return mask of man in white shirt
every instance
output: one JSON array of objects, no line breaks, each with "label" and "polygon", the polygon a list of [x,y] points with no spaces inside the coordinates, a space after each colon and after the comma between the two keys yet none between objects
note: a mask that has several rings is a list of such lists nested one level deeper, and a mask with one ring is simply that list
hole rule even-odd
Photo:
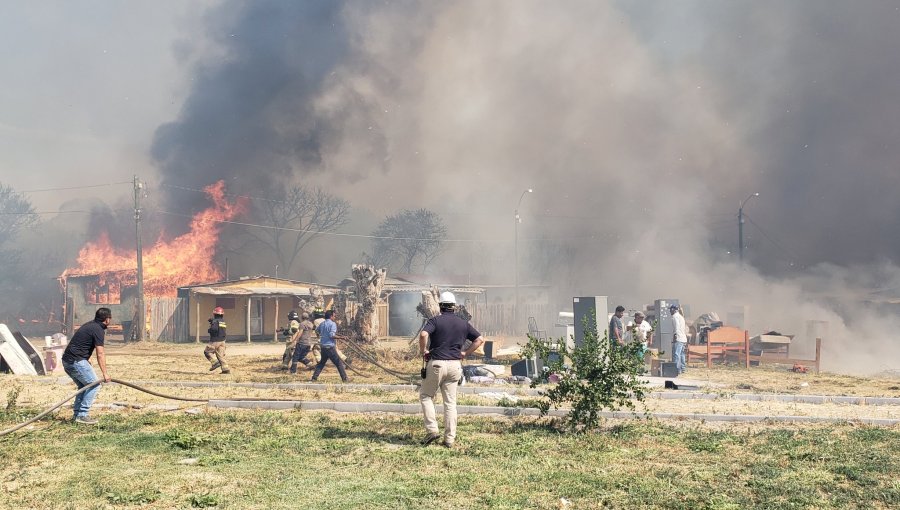
[{"label": "man in white shirt", "polygon": [[634,313],[634,323],[628,325],[627,329],[626,338],[626,342],[637,342],[641,343],[642,349],[638,356],[640,361],[644,361],[652,331],[652,326],[645,319],[645,315],[639,311]]},{"label": "man in white shirt", "polygon": [[676,364],[679,375],[686,371],[686,356],[687,344],[686,325],[685,320],[677,305],[673,304],[669,307],[674,326],[673,360]]},{"label": "man in white shirt", "polygon": [[628,332],[625,338],[629,341],[638,341],[643,345],[645,352],[647,348],[649,340],[649,335],[652,331],[652,326],[645,319],[645,315],[639,311],[634,314],[634,324],[628,325]]}]

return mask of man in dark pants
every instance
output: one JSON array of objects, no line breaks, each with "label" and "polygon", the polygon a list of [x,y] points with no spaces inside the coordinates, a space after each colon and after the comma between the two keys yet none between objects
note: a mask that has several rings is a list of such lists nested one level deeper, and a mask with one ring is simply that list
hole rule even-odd
[{"label": "man in dark pants", "polygon": [[625,310],[624,306],[617,306],[613,315],[610,320],[609,327],[609,340],[613,347],[618,346],[625,346],[624,335],[624,327],[622,319],[624,315]]},{"label": "man in dark pants", "polygon": [[332,320],[333,314],[333,310],[327,310],[325,313],[325,320],[320,324],[316,330],[320,338],[321,356],[319,363],[316,366],[311,380],[315,382],[329,359],[337,368],[343,382],[348,382],[348,378],[345,371],[343,363],[338,355],[335,338],[337,331],[337,324]]},{"label": "man in dark pants", "polygon": [[[98,380],[89,360],[95,350],[97,361],[103,376],[103,381],[108,383],[112,380],[107,371],[104,348],[105,338],[105,331],[111,321],[111,309],[103,307],[96,310],[94,320],[81,326],[75,333],[65,350],[62,359],[63,368],[80,389]],[[99,385],[76,396],[73,405],[74,415],[73,419],[76,423],[92,425],[99,422],[89,416],[89,410],[99,390]]]},{"label": "man in dark pants", "polygon": [[[204,355],[212,364],[208,371],[214,371],[221,368],[221,374],[229,374],[230,370],[225,359],[225,352],[226,348],[225,343],[227,336],[227,325],[224,319],[224,308],[217,306],[214,309],[212,318],[208,319],[210,325],[208,332],[210,336],[208,344],[204,351]],[[215,355],[216,361],[212,362]]]},{"label": "man in dark pants", "polygon": [[[426,376],[420,387],[420,400],[423,411],[426,435],[421,444],[427,445],[440,438],[433,400],[439,387],[442,393],[444,412],[444,439],[442,445],[451,449],[455,441],[457,420],[456,405],[457,384],[462,376],[461,360],[479,348],[483,342],[481,334],[469,323],[455,314],[456,303],[455,296],[450,292],[442,292],[439,304],[441,314],[430,319],[424,327],[419,337],[419,353],[427,360],[426,369]],[[473,341],[468,349],[462,350],[466,340]]]},{"label": "man in dark pants", "polygon": [[297,363],[302,362],[308,369],[311,362],[305,358],[311,351],[315,341],[313,334],[314,325],[309,319],[309,313],[303,312],[302,317],[302,321],[299,326],[300,330],[299,338],[293,353],[290,368],[290,373],[295,374],[297,371]]}]

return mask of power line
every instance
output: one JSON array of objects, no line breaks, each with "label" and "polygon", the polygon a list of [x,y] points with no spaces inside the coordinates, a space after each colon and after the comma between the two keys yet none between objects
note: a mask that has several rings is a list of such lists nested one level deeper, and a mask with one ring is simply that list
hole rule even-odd
[{"label": "power line", "polygon": [[95,188],[111,186],[116,185],[127,184],[131,184],[131,181],[123,181],[119,182],[115,182],[102,184],[77,186],[69,187],[50,188],[38,189],[26,190],[18,191],[18,193],[32,193],[54,191],[61,191],[81,189]]},{"label": "power line", "polygon": [[783,253],[789,257],[788,261],[793,263],[799,260],[797,257],[778,242],[776,241],[770,236],[744,212],[744,216],[763,236],[765,238]]}]

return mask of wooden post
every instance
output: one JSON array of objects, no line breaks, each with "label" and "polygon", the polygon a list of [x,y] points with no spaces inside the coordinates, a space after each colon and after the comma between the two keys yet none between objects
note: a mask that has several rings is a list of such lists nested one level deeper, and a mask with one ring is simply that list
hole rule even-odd
[{"label": "wooden post", "polygon": [[[278,341],[277,325],[279,314],[279,297],[274,297],[275,303],[274,309],[275,315],[274,323],[275,321],[275,327],[273,327],[273,343]],[[264,333],[264,326],[263,331]]]},{"label": "wooden post", "polygon": [[[708,336],[707,340],[706,349],[706,361],[707,369],[711,369],[712,349],[712,344]],[[687,343],[685,346],[686,350],[687,348]]]},{"label": "wooden post", "polygon": [[821,349],[821,338],[816,337],[816,343],[815,366],[816,372],[818,375],[820,371]]},{"label": "wooden post", "polygon": [[744,349],[745,361],[745,369],[749,369],[750,365],[749,336],[749,332],[745,329]]},{"label": "wooden post", "polygon": [[193,295],[196,301],[196,337],[195,342],[200,344],[200,299],[198,294],[194,293]]}]

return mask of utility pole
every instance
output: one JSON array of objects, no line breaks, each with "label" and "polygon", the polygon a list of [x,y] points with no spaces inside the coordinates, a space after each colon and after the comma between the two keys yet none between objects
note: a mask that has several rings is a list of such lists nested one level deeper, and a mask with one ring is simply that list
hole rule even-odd
[{"label": "utility pole", "polygon": [[519,281],[518,258],[518,225],[521,221],[518,211],[521,204],[522,200],[527,193],[532,193],[533,189],[529,188],[521,193],[516,207],[514,216],[515,222],[514,247],[515,298],[513,320],[514,320],[513,333],[517,334],[519,330]]},{"label": "utility pole", "polygon": [[743,236],[743,228],[744,222],[743,207],[751,198],[759,196],[758,192],[752,194],[740,203],[739,209],[738,220],[738,232],[739,236],[738,245],[739,262],[742,267],[743,265],[743,253],[744,249]]},{"label": "utility pole", "polygon": [[136,229],[136,247],[137,269],[137,311],[136,318],[137,324],[132,326],[137,329],[137,334],[136,338],[139,342],[144,339],[144,333],[146,325],[145,312],[146,308],[145,305],[143,283],[142,246],[141,225],[141,211],[140,202],[143,191],[143,184],[135,174],[134,179],[134,214]]}]

